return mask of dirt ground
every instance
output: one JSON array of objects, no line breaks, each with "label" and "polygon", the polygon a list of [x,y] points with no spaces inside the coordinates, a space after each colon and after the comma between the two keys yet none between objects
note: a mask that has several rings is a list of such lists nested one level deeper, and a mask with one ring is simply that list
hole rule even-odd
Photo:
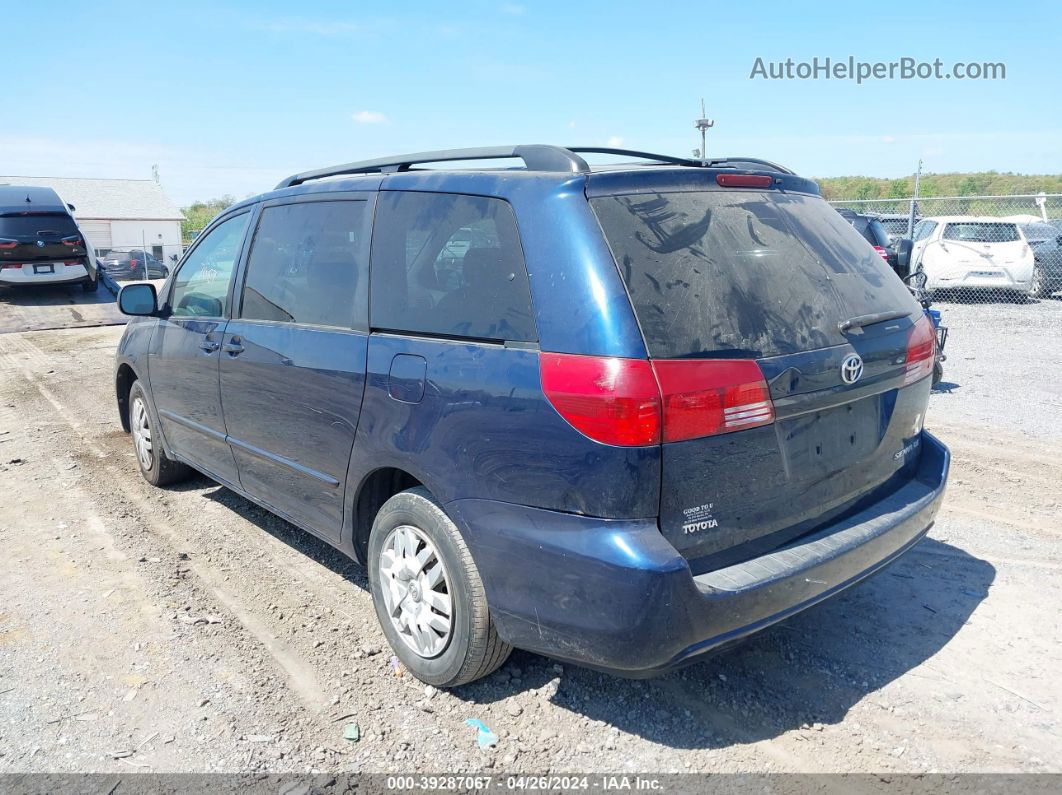
[{"label": "dirt ground", "polygon": [[[1062,684],[1062,502],[1061,301],[1031,347],[1027,336],[1011,333],[1019,306],[1001,310],[991,343],[979,307],[943,307],[953,327],[945,388],[933,394],[928,425],[952,447],[954,462],[949,493],[931,536],[884,574],[727,652],[667,677],[642,682],[617,679],[518,651],[497,674],[453,692],[437,692],[393,671],[362,571],[327,546],[202,477],[165,491],[152,489],[139,476],[129,440],[118,427],[110,378],[120,327],[0,333],[0,772],[496,771],[517,772],[851,771],[896,772],[1062,771]],[[467,718],[479,718],[501,738],[497,748],[480,751]],[[361,729],[357,743],[342,737],[350,722]]]}]

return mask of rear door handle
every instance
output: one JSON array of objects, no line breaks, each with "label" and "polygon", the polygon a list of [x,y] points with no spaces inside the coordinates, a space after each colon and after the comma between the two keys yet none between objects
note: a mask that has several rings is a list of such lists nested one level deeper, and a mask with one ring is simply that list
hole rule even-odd
[{"label": "rear door handle", "polygon": [[203,351],[209,354],[213,353],[219,350],[220,346],[220,343],[214,340],[204,339],[199,346]]}]

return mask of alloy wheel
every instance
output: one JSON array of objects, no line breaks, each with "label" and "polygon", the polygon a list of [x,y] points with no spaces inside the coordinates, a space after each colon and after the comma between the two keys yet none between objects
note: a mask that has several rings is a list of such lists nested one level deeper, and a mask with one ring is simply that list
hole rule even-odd
[{"label": "alloy wheel", "polygon": [[135,449],[141,467],[145,470],[150,470],[153,465],[153,455],[152,436],[147,409],[144,400],[138,397],[133,400],[131,412],[131,427]]}]

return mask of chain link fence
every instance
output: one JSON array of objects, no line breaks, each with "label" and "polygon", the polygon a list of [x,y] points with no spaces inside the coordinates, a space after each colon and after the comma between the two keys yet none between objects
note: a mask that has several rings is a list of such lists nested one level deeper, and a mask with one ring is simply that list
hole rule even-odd
[{"label": "chain link fence", "polygon": [[837,200],[831,202],[894,266],[908,245],[910,249],[909,271],[925,273],[925,289],[933,302],[973,304],[1018,303],[1034,306],[1062,300],[1062,194],[967,196],[891,199]]}]

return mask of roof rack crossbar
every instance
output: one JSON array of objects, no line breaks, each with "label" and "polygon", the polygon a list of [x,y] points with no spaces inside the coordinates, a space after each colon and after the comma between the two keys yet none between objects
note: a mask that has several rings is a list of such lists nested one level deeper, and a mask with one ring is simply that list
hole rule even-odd
[{"label": "roof rack crossbar", "polygon": [[795,172],[783,166],[773,162],[757,158],[745,157],[729,157],[725,158],[713,159],[708,162],[708,167],[715,167],[719,166],[728,167],[744,167],[763,168],[786,174],[795,175]]},{"label": "roof rack crossbar", "polygon": [[689,166],[701,166],[699,161],[669,155],[617,148],[605,147],[567,147],[568,151],[575,153],[613,154],[650,160],[662,163]]},{"label": "roof rack crossbar", "polygon": [[276,189],[291,187],[309,181],[333,176],[404,171],[416,164],[455,161],[504,159],[513,158],[522,159],[527,170],[575,173],[586,173],[590,168],[583,159],[571,151],[558,146],[544,145],[519,145],[510,147],[486,147],[433,151],[355,162],[299,173],[285,179],[277,185]]}]

